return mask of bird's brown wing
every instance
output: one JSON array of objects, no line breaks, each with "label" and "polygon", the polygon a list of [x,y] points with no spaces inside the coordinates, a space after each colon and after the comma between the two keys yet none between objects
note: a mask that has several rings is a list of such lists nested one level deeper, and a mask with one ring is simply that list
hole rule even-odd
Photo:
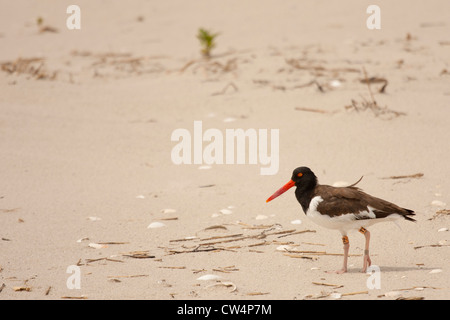
[{"label": "bird's brown wing", "polygon": [[[355,187],[340,187],[340,188],[324,185],[318,185],[315,190],[315,195],[320,195],[324,201],[320,202],[316,209],[322,214],[327,215],[332,217],[347,214],[353,214],[355,219],[374,219],[385,218],[392,214],[402,215],[406,220],[416,221],[408,216],[414,215],[412,210],[405,209],[398,206],[385,200],[368,195],[360,189]],[[369,206],[374,214],[369,216]]]}]

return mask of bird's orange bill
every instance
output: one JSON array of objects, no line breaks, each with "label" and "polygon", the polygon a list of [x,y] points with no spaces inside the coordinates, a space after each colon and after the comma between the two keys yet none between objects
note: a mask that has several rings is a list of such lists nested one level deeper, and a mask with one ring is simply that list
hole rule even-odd
[{"label": "bird's orange bill", "polygon": [[287,183],[266,200],[266,203],[270,201],[279,196],[288,190],[292,187],[295,186],[295,182],[292,180],[291,180]]}]

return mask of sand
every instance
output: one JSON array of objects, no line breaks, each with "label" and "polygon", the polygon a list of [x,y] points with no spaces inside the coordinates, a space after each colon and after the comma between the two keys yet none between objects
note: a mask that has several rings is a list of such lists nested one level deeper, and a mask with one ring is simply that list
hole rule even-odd
[{"label": "sand", "polygon": [[[96,2],[80,0],[81,31],[66,28],[67,1],[0,1],[0,65],[0,299],[345,299],[450,298],[449,258],[450,228],[450,150],[449,146],[450,86],[450,3],[446,1],[376,1],[381,9],[381,30],[369,30],[366,26],[368,1],[323,2],[275,1],[170,1]],[[367,192],[415,211],[417,222],[381,223],[370,228],[372,264],[379,267],[379,286],[367,286],[371,276],[360,272],[365,237],[356,232],[350,234],[349,271],[342,275],[325,273],[342,267],[342,246],[339,232],[318,227],[305,216],[291,191],[266,205],[265,200],[289,179],[293,168],[308,165],[323,184],[350,184],[365,176],[358,186]],[[170,156],[176,142],[170,140],[172,132],[181,127],[193,132],[194,121],[202,121],[203,129],[279,129],[279,168],[275,175],[261,175],[261,164],[174,164]],[[202,57],[196,34],[201,27],[220,33],[209,60]],[[159,228],[147,228],[154,221],[165,224]],[[206,275],[220,276],[211,280],[197,280]],[[370,86],[360,81],[372,78]]]}]

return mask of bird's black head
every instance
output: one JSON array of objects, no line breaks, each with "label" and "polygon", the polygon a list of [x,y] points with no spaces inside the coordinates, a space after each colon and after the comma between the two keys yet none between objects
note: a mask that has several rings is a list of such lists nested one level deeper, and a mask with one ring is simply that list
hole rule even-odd
[{"label": "bird's black head", "polygon": [[270,197],[265,201],[268,202],[272,200],[280,195],[285,192],[292,187],[295,186],[297,187],[296,194],[300,194],[305,192],[312,191],[317,184],[317,178],[313,172],[307,167],[299,167],[294,170],[292,175],[291,180],[278,190]]},{"label": "bird's black head", "polygon": [[299,188],[307,190],[307,189],[311,189],[315,187],[317,183],[317,178],[313,172],[307,167],[299,167],[294,170],[292,175],[291,180],[295,182],[295,186]]}]

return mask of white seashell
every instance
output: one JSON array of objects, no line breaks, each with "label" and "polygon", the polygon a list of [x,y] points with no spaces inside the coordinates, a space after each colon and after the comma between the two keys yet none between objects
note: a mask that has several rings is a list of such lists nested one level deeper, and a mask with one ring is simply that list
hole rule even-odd
[{"label": "white seashell", "polygon": [[150,224],[149,224],[147,228],[160,228],[165,226],[165,224],[160,222],[154,222]]},{"label": "white seashell", "polygon": [[196,239],[199,237],[196,236],[188,236],[183,239],[188,240]]},{"label": "white seashell", "polygon": [[431,203],[431,205],[436,206],[442,207],[446,206],[446,203],[443,202],[439,200],[433,200]]},{"label": "white seashell", "polygon": [[334,187],[345,187],[349,186],[349,183],[345,181],[338,181],[334,183],[333,186]]},{"label": "white seashell", "polygon": [[217,213],[214,213],[210,216],[213,218],[219,217],[221,215]]},{"label": "white seashell", "polygon": [[230,209],[234,209],[235,207],[231,205],[226,208]]},{"label": "white seashell", "polygon": [[298,224],[298,225],[302,223],[302,221],[298,219],[296,220],[291,221],[291,224]]},{"label": "white seashell", "polygon": [[211,169],[211,166],[207,165],[203,165],[197,168],[200,170],[204,170]]},{"label": "white seashell", "polygon": [[145,196],[143,195],[139,195],[135,197],[138,199],[145,199]]},{"label": "white seashell", "polygon": [[102,218],[91,216],[87,218],[88,220],[93,221],[100,221],[101,219]]},{"label": "white seashell", "polygon": [[162,208],[161,213],[166,214],[174,213],[177,211],[174,209],[163,209]]},{"label": "white seashell", "polygon": [[441,228],[437,231],[440,232],[444,232],[449,230],[450,229],[443,227],[445,228]]},{"label": "white seashell", "polygon": [[220,213],[225,214],[227,215],[232,213],[232,211],[228,209],[222,209],[221,208]]},{"label": "white seashell", "polygon": [[341,86],[342,85],[341,81],[340,81],[336,79],[331,81],[330,81],[329,85],[334,88],[337,88]]},{"label": "white seashell", "polygon": [[257,220],[263,220],[268,218],[268,216],[264,215],[258,215],[254,218]]},{"label": "white seashell", "polygon": [[335,299],[340,299],[342,296],[342,294],[338,293],[332,293],[331,295],[330,293],[330,298]]},{"label": "white seashell", "polygon": [[94,243],[89,243],[89,245],[88,246],[92,248],[97,249],[107,248],[107,245]]},{"label": "white seashell", "polygon": [[398,291],[389,291],[391,292],[386,292],[385,295],[387,297],[397,297],[401,295],[402,294]]},{"label": "white seashell", "polygon": [[211,274],[208,274],[204,275],[196,279],[199,280],[205,281],[212,280],[217,280],[221,278],[220,276]]},{"label": "white seashell", "polygon": [[441,273],[442,271],[442,269],[434,269],[429,272],[431,274]]},{"label": "white seashell", "polygon": [[310,271],[311,270],[320,270],[320,268],[318,267],[311,267]]},{"label": "white seashell", "polygon": [[418,291],[422,291],[425,289],[422,287],[417,287],[415,288],[414,289],[414,290]]},{"label": "white seashell", "polygon": [[277,247],[276,250],[279,251],[290,251],[294,248],[292,246],[288,245],[281,245]]},{"label": "white seashell", "polygon": [[80,243],[85,240],[89,240],[89,238],[88,237],[84,237],[84,238],[79,239],[75,242]]},{"label": "white seashell", "polygon": [[232,117],[228,117],[224,119],[223,122],[228,123],[236,121],[236,119]]}]

